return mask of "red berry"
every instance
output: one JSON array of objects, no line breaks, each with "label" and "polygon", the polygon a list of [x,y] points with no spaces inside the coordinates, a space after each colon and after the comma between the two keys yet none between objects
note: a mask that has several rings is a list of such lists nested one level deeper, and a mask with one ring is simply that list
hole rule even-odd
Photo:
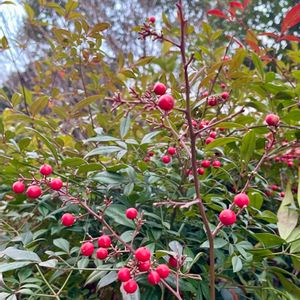
[{"label": "red berry", "polygon": [[274,114],[268,114],[265,118],[265,122],[270,126],[277,126],[279,124],[280,120],[279,116],[278,116]]},{"label": "red berry", "polygon": [[212,165],[214,168],[218,168],[221,167],[221,162],[217,160],[213,161]]},{"label": "red berry", "polygon": [[138,214],[138,211],[134,208],[130,208],[126,210],[126,216],[127,218],[132,220],[136,218]]},{"label": "red berry", "polygon": [[130,269],[129,269],[125,267],[121,268],[118,272],[118,280],[122,281],[120,282],[124,282],[128,281],[131,278]]},{"label": "red berry", "polygon": [[14,193],[19,194],[24,192],[25,190],[25,186],[23,182],[21,181],[17,181],[12,185],[12,189]]},{"label": "red berry", "polygon": [[213,142],[214,140],[214,138],[210,137],[208,137],[205,141],[206,144],[209,144]]},{"label": "red berry", "polygon": [[276,191],[280,188],[276,185],[272,185],[271,188],[273,191]]},{"label": "red berry", "polygon": [[131,279],[129,280],[128,281],[123,283],[123,287],[126,293],[127,292],[129,294],[135,293],[138,287],[138,286],[135,280]]},{"label": "red berry", "polygon": [[156,268],[156,272],[160,275],[159,276],[164,279],[168,277],[170,273],[170,271],[169,267],[165,264],[161,264]]},{"label": "red berry", "polygon": [[210,97],[207,101],[208,105],[211,106],[216,106],[217,104],[217,98],[213,96],[214,97]]},{"label": "red berry", "polygon": [[204,168],[209,168],[210,166],[210,161],[208,160],[204,160],[201,162],[201,166]]},{"label": "red berry", "polygon": [[285,192],[280,192],[280,196],[283,197],[285,196]]},{"label": "red berry", "polygon": [[103,248],[107,248],[111,246],[111,240],[109,236],[107,235],[103,235],[99,237],[98,240],[98,246]]},{"label": "red berry", "polygon": [[82,255],[85,256],[90,256],[92,255],[94,251],[94,247],[93,243],[89,242],[84,242],[86,243],[83,243],[80,249]]},{"label": "red berry", "polygon": [[230,58],[228,55],[225,55],[222,59],[223,61],[227,61],[231,59]]},{"label": "red berry", "polygon": [[149,21],[152,23],[155,23],[156,19],[154,16],[150,16],[152,17],[149,17]]},{"label": "red berry", "polygon": [[163,83],[157,82],[154,86],[153,90],[156,95],[163,95],[165,94],[167,89],[165,85]]},{"label": "red berry", "polygon": [[225,131],[225,128],[219,128],[220,131]]},{"label": "red berry", "polygon": [[176,268],[178,267],[178,263],[177,259],[172,256],[170,257],[168,262],[171,267]]},{"label": "red berry", "polygon": [[280,162],[280,157],[276,157],[274,158],[275,162]]},{"label": "red berry", "polygon": [[169,111],[173,109],[175,104],[174,98],[170,95],[166,94],[159,98],[158,105],[161,109],[165,111]]},{"label": "red berry", "polygon": [[293,167],[294,166],[294,162],[292,161],[288,161],[287,164],[289,167]]},{"label": "red berry", "polygon": [[272,194],[272,192],[268,190],[266,191],[265,192],[266,197],[267,196],[271,196]]},{"label": "red berry", "polygon": [[140,271],[144,272],[149,270],[151,266],[151,262],[150,261],[146,261],[144,262],[139,262],[138,267]]},{"label": "red berry", "polygon": [[204,97],[208,97],[209,96],[209,92],[208,91],[204,91],[206,92],[203,92],[202,96]]},{"label": "red berry", "polygon": [[157,285],[160,281],[160,276],[158,272],[154,271],[150,271],[150,272],[147,279],[148,279],[148,282],[152,285]]},{"label": "red berry", "polygon": [[59,178],[54,178],[56,179],[52,179],[50,183],[50,185],[51,189],[56,190],[60,190],[62,188],[63,184],[62,180]]},{"label": "red berry", "polygon": [[199,175],[203,175],[205,173],[205,169],[203,168],[198,168],[197,171]]},{"label": "red berry", "polygon": [[211,131],[213,132],[210,132],[210,137],[212,138],[216,138],[217,134],[215,131]]},{"label": "red berry", "polygon": [[30,185],[32,186],[29,186],[26,192],[26,195],[30,198],[39,198],[37,197],[41,196],[42,192],[41,188],[39,186],[35,185]]},{"label": "red berry", "polygon": [[220,221],[223,225],[228,226],[234,224],[236,220],[236,216],[234,212],[235,211],[233,211],[229,209],[225,209],[220,213],[219,218]]},{"label": "red berry", "polygon": [[148,154],[149,158],[150,157],[154,156],[154,152],[153,151],[149,151]]},{"label": "red berry", "polygon": [[249,197],[244,193],[239,193],[241,194],[237,194],[234,198],[234,204],[238,206],[239,208],[243,208],[244,206],[248,206],[250,202]]},{"label": "red berry", "polygon": [[192,125],[193,127],[197,127],[198,124],[196,120],[192,120]]},{"label": "red berry", "polygon": [[161,161],[162,159],[162,162],[166,164],[170,163],[171,159],[171,157],[167,155],[163,155],[165,156],[162,156]]},{"label": "red berry", "polygon": [[135,252],[135,258],[140,262],[144,262],[150,260],[151,254],[150,250],[148,248],[144,247],[142,247],[138,248]]},{"label": "red berry", "polygon": [[47,176],[51,174],[53,170],[51,166],[47,164],[45,164],[41,166],[40,169],[40,173],[45,176]]},{"label": "red berry", "polygon": [[97,249],[96,253],[96,257],[101,260],[103,260],[107,258],[108,256],[108,250],[105,248],[101,248]]},{"label": "red berry", "polygon": [[73,225],[74,224],[76,219],[74,215],[69,213],[65,213],[61,218],[61,221],[62,225],[67,226],[68,226],[68,227]]},{"label": "red berry", "polygon": [[150,161],[150,157],[144,157],[144,162],[149,162]]},{"label": "red berry", "polygon": [[220,86],[223,90],[224,89],[227,87],[226,83],[221,83]]},{"label": "red berry", "polygon": [[230,94],[227,92],[223,92],[221,95],[222,99],[227,100],[229,98]]},{"label": "red berry", "polygon": [[174,155],[176,152],[176,148],[174,147],[169,147],[168,150],[167,150],[170,155]]}]

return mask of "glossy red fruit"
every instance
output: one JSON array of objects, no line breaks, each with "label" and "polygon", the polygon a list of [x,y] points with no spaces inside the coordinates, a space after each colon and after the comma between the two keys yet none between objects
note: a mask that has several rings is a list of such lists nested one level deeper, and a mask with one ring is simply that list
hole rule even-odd
[{"label": "glossy red fruit", "polygon": [[215,97],[210,97],[207,101],[208,105],[211,106],[216,106],[217,104],[217,98]]},{"label": "glossy red fruit", "polygon": [[287,164],[289,167],[293,167],[294,166],[294,162],[292,161],[288,161]]},{"label": "glossy red fruit", "polygon": [[170,256],[168,263],[171,267],[176,268],[178,267],[178,263],[177,259],[172,256]]},{"label": "glossy red fruit", "polygon": [[225,128],[219,128],[220,131],[225,131]]},{"label": "glossy red fruit", "polygon": [[280,162],[280,157],[275,157],[274,160],[276,162]]},{"label": "glossy red fruit", "polygon": [[165,85],[163,83],[157,82],[154,86],[153,90],[156,95],[163,95],[165,94],[167,89]]},{"label": "glossy red fruit", "polygon": [[170,95],[166,94],[159,98],[158,105],[161,109],[165,111],[169,111],[173,109],[175,104],[174,98]]},{"label": "glossy red fruit", "polygon": [[203,129],[206,125],[206,121],[201,121],[199,125],[199,129]]},{"label": "glossy red fruit", "polygon": [[156,19],[154,16],[150,16],[152,17],[149,17],[149,21],[152,23],[155,23]]},{"label": "glossy red fruit", "polygon": [[70,213],[66,213],[62,215],[61,220],[62,225],[67,226],[67,227],[72,226],[75,222],[76,219],[74,215]]},{"label": "glossy red fruit", "polygon": [[272,185],[271,188],[274,192],[275,191],[279,190],[279,187],[276,185]]},{"label": "glossy red fruit", "polygon": [[248,206],[250,202],[249,197],[244,193],[239,193],[241,194],[237,194],[234,198],[234,204],[238,206],[239,208],[243,208],[244,206]]},{"label": "glossy red fruit", "polygon": [[192,120],[192,125],[193,127],[197,127],[198,125],[197,121],[196,120]]},{"label": "glossy red fruit", "polygon": [[265,122],[270,126],[277,126],[279,124],[280,120],[279,116],[274,114],[268,114],[265,118]]},{"label": "glossy red fruit", "polygon": [[215,139],[211,137],[207,137],[209,138],[206,138],[205,143],[208,144],[212,143],[214,140]]},{"label": "glossy red fruit", "polygon": [[144,162],[146,162],[146,163],[150,161],[150,157],[144,157]]},{"label": "glossy red fruit", "polygon": [[233,211],[229,209],[226,209],[222,211],[219,216],[219,219],[222,224],[226,226],[229,226],[235,223],[236,219],[236,215],[235,215],[234,211]]},{"label": "glossy red fruit", "polygon": [[156,272],[160,275],[159,276],[164,279],[168,277],[170,273],[170,271],[169,267],[165,264],[161,264],[156,268]]},{"label": "glossy red fruit", "polygon": [[101,248],[97,249],[96,253],[96,257],[101,260],[103,260],[107,258],[108,256],[108,250],[105,248]]},{"label": "glossy red fruit", "polygon": [[272,192],[268,190],[266,192],[265,190],[265,195],[269,197],[272,195]]},{"label": "glossy red fruit", "polygon": [[167,151],[171,156],[172,154],[172,156],[176,154],[176,148],[174,147],[169,147]]},{"label": "glossy red fruit", "polygon": [[12,189],[14,193],[19,194],[23,193],[25,190],[25,186],[23,182],[21,181],[17,181],[12,185]]},{"label": "glossy red fruit", "polygon": [[230,94],[227,92],[223,92],[221,95],[222,99],[227,100],[229,98]]},{"label": "glossy red fruit", "polygon": [[82,255],[85,256],[90,256],[92,255],[94,251],[94,247],[93,243],[89,242],[84,242],[86,243],[83,243],[80,249]]},{"label": "glossy red fruit", "polygon": [[26,193],[27,197],[32,198],[34,199],[39,197],[40,195],[41,197],[42,192],[41,188],[39,186],[35,185],[32,185],[28,187]]},{"label": "glossy red fruit", "polygon": [[125,282],[129,280],[130,280],[131,277],[130,270],[129,268],[124,267],[122,268],[118,271],[118,280],[122,281],[120,282]]},{"label": "glossy red fruit", "polygon": [[138,211],[134,208],[128,208],[126,211],[126,216],[127,218],[132,220],[136,218],[138,214]]},{"label": "glossy red fruit", "polygon": [[52,174],[53,169],[52,168],[50,165],[46,164],[45,164],[41,166],[40,169],[40,173],[45,176],[47,176],[51,174]]},{"label": "glossy red fruit", "polygon": [[220,168],[221,166],[221,162],[217,160],[215,160],[214,162],[213,160],[212,166],[215,168]]},{"label": "glossy red fruit", "polygon": [[208,160],[204,160],[201,162],[201,166],[204,168],[209,168],[210,166],[210,161]]},{"label": "glossy red fruit", "polygon": [[103,248],[107,248],[111,246],[111,240],[110,236],[106,235],[103,235],[99,237],[98,240],[98,246]]},{"label": "glossy red fruit", "polygon": [[144,262],[139,262],[138,267],[140,271],[144,272],[149,270],[151,266],[151,262],[150,261],[146,261]]},{"label": "glossy red fruit", "polygon": [[60,190],[62,188],[63,184],[62,180],[59,178],[54,178],[56,179],[52,179],[50,183],[50,185],[51,189],[56,190]]},{"label": "glossy red fruit", "polygon": [[202,96],[204,97],[208,97],[209,96],[209,92],[208,91],[204,91],[206,92],[203,92]]},{"label": "glossy red fruit", "polygon": [[203,175],[205,173],[205,169],[203,168],[198,168],[197,171],[199,175]]},{"label": "glossy red fruit", "polygon": [[154,156],[154,152],[153,151],[149,151],[147,155],[150,157]]},{"label": "glossy red fruit", "polygon": [[149,283],[152,285],[157,285],[160,281],[161,278],[160,277],[159,273],[155,271],[150,271],[150,272],[147,278]]},{"label": "glossy red fruit", "polygon": [[171,159],[171,157],[167,155],[163,155],[165,156],[162,156],[161,161],[166,164],[170,163]]},{"label": "glossy red fruit", "polygon": [[227,84],[225,83],[221,83],[220,86],[223,90],[224,89],[227,87]]},{"label": "glossy red fruit", "polygon": [[223,61],[227,61],[231,59],[230,58],[228,55],[225,55],[222,59]]},{"label": "glossy red fruit", "polygon": [[150,250],[148,248],[144,247],[142,247],[138,248],[135,252],[135,258],[140,262],[144,262],[150,260],[151,254]]},{"label": "glossy red fruit", "polygon": [[282,198],[285,197],[285,192],[280,192],[280,195]]},{"label": "glossy red fruit", "polygon": [[128,281],[123,283],[123,287],[126,293],[127,292],[129,294],[135,293],[138,288],[138,286],[135,280],[131,279],[129,280]]}]

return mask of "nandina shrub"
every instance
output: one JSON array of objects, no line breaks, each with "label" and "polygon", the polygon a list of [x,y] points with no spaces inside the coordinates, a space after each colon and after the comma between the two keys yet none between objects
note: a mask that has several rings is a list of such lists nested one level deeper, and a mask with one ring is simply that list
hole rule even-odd
[{"label": "nandina shrub", "polygon": [[[30,88],[22,87],[12,95],[1,94],[8,106],[1,118],[2,149],[1,164],[3,209],[1,219],[3,229],[0,271],[3,275],[2,296],[8,299],[20,298],[41,299],[50,296],[57,299],[104,299],[115,298],[168,299],[299,299],[299,238],[297,184],[297,169],[299,162],[299,74],[297,68],[298,45],[292,42],[281,60],[260,42],[258,36],[248,27],[244,41],[239,41],[234,35],[212,28],[209,23],[195,24],[188,20],[181,1],[176,5],[177,19],[172,25],[165,15],[159,21],[164,25],[161,33],[157,28],[158,16],[145,18],[145,22],[139,29],[139,38],[162,46],[162,57],[145,57],[135,60],[131,55],[126,63],[120,53],[117,66],[108,66],[101,47],[104,31],[109,29],[109,24],[100,23],[92,27],[76,8],[76,3],[70,0],[64,8],[56,4],[43,4],[45,9],[53,8],[66,27],[51,29],[51,56],[36,62],[39,73]],[[207,13],[239,25],[244,21],[239,17],[247,7],[247,0],[243,4],[230,1],[229,14],[217,9]],[[297,37],[286,33],[295,23],[293,16],[299,11],[299,4],[289,11],[283,20],[281,34],[266,34],[277,43],[282,40],[297,41]],[[58,77],[72,86],[71,92],[51,79]],[[34,17],[27,6],[31,20],[34,24]]]}]

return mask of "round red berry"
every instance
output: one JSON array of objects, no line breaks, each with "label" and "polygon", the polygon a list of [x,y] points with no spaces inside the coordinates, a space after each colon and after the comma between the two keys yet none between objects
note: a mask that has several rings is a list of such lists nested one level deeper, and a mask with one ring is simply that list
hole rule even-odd
[{"label": "round red berry", "polygon": [[206,144],[209,144],[213,142],[214,140],[214,138],[210,137],[208,137],[205,141]]},{"label": "round red berry", "polygon": [[85,256],[90,256],[92,255],[94,251],[94,247],[93,243],[89,242],[84,242],[86,243],[83,243],[80,250],[82,255]]},{"label": "round red berry", "polygon": [[125,282],[129,280],[131,278],[130,269],[125,267],[121,268],[118,272],[118,280],[122,281],[120,282]]},{"label": "round red berry", "polygon": [[205,169],[203,168],[198,168],[197,171],[199,175],[203,175],[205,173]]},{"label": "round red berry", "polygon": [[176,148],[174,147],[169,147],[167,151],[168,151],[169,154],[173,156],[175,153],[176,155]]},{"label": "round red berry", "polygon": [[149,270],[151,266],[151,262],[150,261],[146,261],[144,262],[139,262],[138,267],[140,271],[144,272]]},{"label": "round red berry", "polygon": [[204,160],[201,162],[201,166],[204,168],[209,168],[210,166],[210,161],[208,160]]},{"label": "round red berry", "polygon": [[276,185],[272,185],[271,188],[274,192],[275,191],[279,190],[279,187]]},{"label": "round red berry", "polygon": [[166,94],[159,98],[158,105],[161,109],[165,111],[169,111],[173,109],[175,104],[174,98],[170,95]]},{"label": "round red berry", "polygon": [[279,124],[280,120],[279,116],[274,114],[268,114],[265,118],[265,122],[270,126],[277,126]]},{"label": "round red berry", "polygon": [[220,168],[221,166],[221,162],[217,160],[215,160],[214,162],[213,160],[212,166],[215,168]]},{"label": "round red berry", "polygon": [[30,198],[39,198],[37,197],[41,196],[42,192],[41,188],[39,186],[35,185],[32,185],[27,188],[26,195]]},{"label": "round red berry", "polygon": [[192,125],[193,127],[197,127],[198,124],[196,120],[192,120]]},{"label": "round red berry", "polygon": [[165,85],[163,83],[157,82],[154,86],[153,90],[156,95],[163,95],[165,94],[167,89]]},{"label": "round red berry", "polygon": [[176,268],[178,267],[178,262],[176,258],[172,256],[170,256],[168,263],[171,267]]},{"label": "round red berry", "polygon": [[142,247],[138,248],[135,252],[135,258],[140,262],[144,262],[150,260],[151,254],[150,250],[148,248],[144,247]]},{"label": "round red berry", "polygon": [[216,138],[217,137],[217,133],[214,131],[210,132],[210,135],[208,135],[212,138]]},{"label": "round red berry", "polygon": [[221,95],[222,99],[227,100],[229,98],[230,94],[227,92],[223,92]]},{"label": "round red berry", "polygon": [[287,162],[287,164],[289,167],[293,167],[294,166],[294,162],[290,160],[290,161]]},{"label": "round red berry", "polygon": [[149,21],[152,23],[155,23],[156,19],[154,16],[150,16],[152,17],[149,17]]},{"label": "round red berry", "polygon": [[206,92],[203,92],[202,96],[204,97],[208,97],[209,96],[209,92],[208,91],[204,91]]},{"label": "round red berry", "polygon": [[154,152],[152,151],[150,151],[146,154],[150,157],[154,156]]},{"label": "round red berry", "polygon": [[203,129],[205,127],[206,123],[205,121],[201,121],[199,124],[199,129]]},{"label": "round red berry", "polygon": [[285,192],[280,192],[280,196],[283,197],[285,197]]},{"label": "round red berry", "polygon": [[227,87],[226,83],[221,83],[220,86],[223,90],[224,89]]},{"label": "round red berry", "polygon": [[21,181],[17,181],[12,185],[12,189],[14,193],[19,194],[23,193],[25,190],[25,186],[23,182]]},{"label": "round red berry", "polygon": [[249,197],[244,193],[239,193],[241,194],[237,194],[234,198],[234,204],[238,206],[239,208],[243,208],[244,206],[248,206],[250,202]]},{"label": "round red berry", "polygon": [[207,100],[208,105],[211,106],[216,106],[217,104],[217,98],[213,96],[211,97]]},{"label": "round red berry", "polygon": [[51,174],[53,170],[51,166],[47,164],[45,164],[41,166],[40,169],[40,173],[45,176],[47,176]]},{"label": "round red berry", "polygon": [[132,220],[136,218],[138,214],[138,211],[134,208],[128,208],[126,211],[126,216],[127,218]]},{"label": "round red berry", "polygon": [[155,271],[150,271],[150,272],[147,279],[148,279],[148,282],[152,285],[157,285],[160,281],[161,278],[160,277],[159,273]]},{"label": "round red berry", "polygon": [[165,156],[162,156],[161,161],[165,164],[167,164],[171,162],[171,157],[167,155],[163,155]]},{"label": "round red berry", "polygon": [[219,218],[220,221],[223,225],[228,226],[234,224],[236,220],[236,216],[234,212],[235,211],[233,211],[229,209],[225,209],[220,213]]},{"label": "round red berry", "polygon": [[103,260],[107,258],[108,256],[108,250],[105,248],[101,248],[97,249],[96,253],[96,257],[101,260]]},{"label": "round red berry", "polygon": [[165,264],[161,264],[156,268],[156,272],[160,275],[159,276],[164,279],[168,277],[170,273],[170,271],[169,267]]},{"label": "round red berry", "polygon": [[50,183],[50,185],[51,189],[56,190],[60,190],[62,188],[63,184],[62,180],[59,178],[54,178],[56,179],[52,179]]},{"label": "round red berry", "polygon": [[76,219],[74,215],[70,213],[66,213],[62,215],[61,220],[62,225],[67,226],[68,226],[68,227],[73,225],[74,224]]},{"label": "round red berry", "polygon": [[135,280],[131,279],[129,280],[128,281],[123,283],[123,287],[126,293],[127,292],[129,294],[135,293],[138,287],[138,286]]},{"label": "round red berry", "polygon": [[102,236],[98,238],[98,246],[103,248],[107,248],[111,246],[111,241],[110,236],[106,235],[102,235]]}]

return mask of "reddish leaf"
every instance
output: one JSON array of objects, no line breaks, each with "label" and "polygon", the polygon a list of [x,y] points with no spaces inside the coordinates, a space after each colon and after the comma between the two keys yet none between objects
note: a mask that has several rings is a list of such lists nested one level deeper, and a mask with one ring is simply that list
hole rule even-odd
[{"label": "reddish leaf", "polygon": [[283,40],[294,41],[300,42],[300,38],[292,35],[287,35],[283,36],[276,40],[278,41],[278,42]]},{"label": "reddish leaf", "polygon": [[236,15],[236,9],[232,7],[230,7],[229,12],[232,18],[234,18]]},{"label": "reddish leaf", "polygon": [[245,40],[249,46],[254,52],[259,53],[260,51],[260,49],[257,43],[251,40],[247,39]]},{"label": "reddish leaf", "polygon": [[244,8],[246,8],[250,2],[250,0],[244,0],[243,4]]},{"label": "reddish leaf", "polygon": [[283,20],[281,28],[281,33],[283,33],[287,31],[290,28],[294,26],[299,23],[300,23],[300,3],[295,6],[288,12]]},{"label": "reddish leaf", "polygon": [[213,15],[217,16],[221,18],[228,19],[227,15],[222,11],[217,9],[212,9],[208,11],[207,12],[208,15]]},{"label": "reddish leaf", "polygon": [[267,36],[272,38],[277,39],[279,36],[273,33],[269,32],[261,32],[263,33],[259,33],[258,36]]},{"label": "reddish leaf", "polygon": [[229,2],[230,6],[230,7],[235,8],[237,8],[243,11],[244,9],[243,4],[239,2],[235,1],[231,1],[233,2]]}]

